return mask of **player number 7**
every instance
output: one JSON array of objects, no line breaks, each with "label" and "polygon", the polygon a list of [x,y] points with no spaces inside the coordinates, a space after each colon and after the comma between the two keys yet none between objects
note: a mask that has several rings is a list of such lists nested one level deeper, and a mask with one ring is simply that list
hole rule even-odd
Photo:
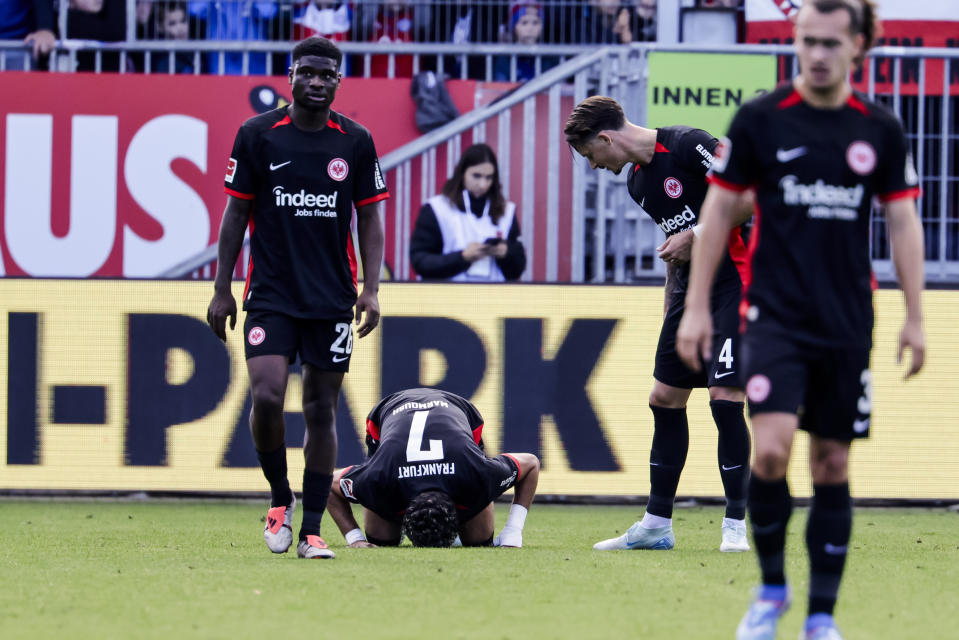
[{"label": "player number 7", "polygon": [[428,450],[423,450],[423,442],[424,432],[429,411],[416,411],[413,417],[407,445],[407,458],[408,462],[417,462],[443,459],[444,455],[442,440],[432,439],[428,441],[430,446]]}]

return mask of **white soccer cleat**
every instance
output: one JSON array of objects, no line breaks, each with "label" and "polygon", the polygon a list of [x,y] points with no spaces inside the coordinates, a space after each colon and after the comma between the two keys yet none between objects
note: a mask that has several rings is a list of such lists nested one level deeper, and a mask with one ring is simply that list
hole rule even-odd
[{"label": "white soccer cleat", "polygon": [[842,636],[839,631],[834,622],[831,615],[823,613],[818,613],[809,617],[804,627],[799,636],[799,640],[843,640]]},{"label": "white soccer cleat", "polygon": [[791,597],[787,589],[785,600],[775,600],[761,599],[758,595],[749,608],[737,627],[736,634],[736,640],[775,640],[778,622],[781,617],[788,609],[791,603]]},{"label": "white soccer cleat", "polygon": [[331,559],[335,558],[334,552],[330,550],[325,542],[320,536],[314,535],[307,535],[306,539],[298,541],[297,550],[297,554],[299,558],[310,559]]},{"label": "white soccer cleat", "polygon": [[289,506],[271,507],[268,511],[263,535],[268,548],[274,553],[286,553],[292,543],[292,520],[296,500],[295,496]]},{"label": "white soccer cleat", "polygon": [[720,552],[745,552],[750,550],[745,520],[739,520],[724,518],[722,525],[722,541],[720,547]]},{"label": "white soccer cleat", "polygon": [[652,529],[643,528],[640,522],[636,522],[628,529],[626,533],[616,538],[604,540],[593,545],[594,550],[631,550],[636,549],[669,550],[675,546],[675,538],[671,526],[660,527]]}]

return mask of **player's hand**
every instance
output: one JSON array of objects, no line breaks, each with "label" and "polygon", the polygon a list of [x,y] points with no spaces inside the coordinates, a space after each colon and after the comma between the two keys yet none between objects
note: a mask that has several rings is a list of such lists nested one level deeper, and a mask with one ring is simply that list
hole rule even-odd
[{"label": "player's hand", "polygon": [[237,313],[237,308],[235,300],[231,292],[228,290],[215,292],[214,296],[209,305],[207,313],[207,321],[216,336],[222,341],[226,342],[225,326],[227,317],[230,319],[230,330],[235,329]]},{"label": "player's hand", "polygon": [[500,534],[494,538],[493,545],[495,547],[520,548],[522,547],[522,531],[515,528],[505,527]]},{"label": "player's hand", "polygon": [[46,56],[55,48],[56,38],[52,31],[46,29],[42,29],[28,34],[24,39],[25,44],[33,45],[33,57],[38,59],[41,55]]},{"label": "player's hand", "polygon": [[365,289],[358,297],[355,309],[355,321],[357,325],[357,338],[363,338],[375,329],[379,322],[380,317],[380,313],[377,295]]},{"label": "player's hand", "polygon": [[461,252],[465,260],[471,263],[490,255],[490,245],[479,242],[471,242]]},{"label": "player's hand", "polygon": [[711,360],[712,349],[712,319],[707,309],[698,309],[694,307],[686,307],[676,334],[676,350],[681,360],[693,371],[700,371],[702,367],[702,362]]},{"label": "player's hand", "polygon": [[375,548],[378,546],[366,540],[359,540],[349,544],[349,548]]},{"label": "player's hand", "polygon": [[911,352],[911,364],[904,377],[907,379],[920,371],[924,364],[925,352],[925,337],[921,322],[907,320],[900,331],[897,359],[897,363],[902,363],[904,353],[906,348],[909,348]]},{"label": "player's hand", "polygon": [[656,248],[660,258],[668,263],[675,264],[681,264],[689,262],[691,253],[694,236],[692,229],[688,229],[677,234],[667,237],[666,241]]}]

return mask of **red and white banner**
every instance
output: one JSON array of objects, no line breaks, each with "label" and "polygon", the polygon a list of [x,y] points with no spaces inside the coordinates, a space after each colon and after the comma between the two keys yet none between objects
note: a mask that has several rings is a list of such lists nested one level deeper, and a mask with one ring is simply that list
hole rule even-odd
[{"label": "red and white banner", "polygon": [[[0,275],[48,277],[153,277],[215,244],[224,205],[223,177],[236,130],[245,119],[289,100],[289,87],[284,77],[243,77],[37,73],[1,72],[0,77],[0,147],[4,156],[0,181]],[[381,156],[415,138],[414,104],[409,95],[409,80],[344,79],[334,108],[370,128]],[[461,111],[473,108],[474,81],[450,82],[450,92]]]},{"label": "red and white banner", "polygon": [[[882,33],[876,45],[914,47],[959,47],[959,3],[953,0],[878,0],[878,11],[882,24]],[[793,30],[791,19],[802,5],[802,0],[746,0],[747,43],[779,43],[792,42]],[[854,74],[853,83],[860,90],[867,91],[870,65],[875,64],[875,90],[879,93],[892,93],[895,73],[895,61],[889,58],[878,57],[867,60],[865,67]],[[905,95],[918,94],[919,63],[917,58],[902,58],[900,74],[900,92]],[[943,67],[941,60],[933,59],[926,63],[926,95],[942,95]],[[951,95],[959,95],[959,62],[951,65],[949,83]]]}]

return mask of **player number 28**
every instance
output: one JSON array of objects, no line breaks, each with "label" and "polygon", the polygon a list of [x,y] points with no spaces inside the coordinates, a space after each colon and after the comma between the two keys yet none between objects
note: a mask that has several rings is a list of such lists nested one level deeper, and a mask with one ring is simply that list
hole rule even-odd
[{"label": "player number 28", "polygon": [[351,354],[353,339],[350,323],[336,323],[335,330],[338,335],[330,347],[331,352],[339,354]]},{"label": "player number 28", "polygon": [[436,460],[440,460],[444,458],[443,444],[441,440],[435,439],[429,439],[429,449],[423,450],[423,442],[424,432],[427,420],[428,410],[414,412],[407,447],[407,458],[408,462],[418,462]]}]

